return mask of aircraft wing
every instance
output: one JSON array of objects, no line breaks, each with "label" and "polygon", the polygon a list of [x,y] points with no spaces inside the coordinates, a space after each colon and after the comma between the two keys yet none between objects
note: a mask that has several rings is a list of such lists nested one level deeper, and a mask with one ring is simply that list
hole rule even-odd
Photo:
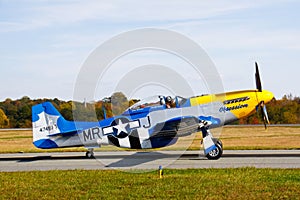
[{"label": "aircraft wing", "polygon": [[192,116],[183,116],[185,117],[180,117],[171,119],[167,121],[164,123],[157,124],[154,128],[152,137],[176,137],[174,136],[181,137],[186,136],[191,134],[197,131],[198,129],[198,121],[196,117]]}]

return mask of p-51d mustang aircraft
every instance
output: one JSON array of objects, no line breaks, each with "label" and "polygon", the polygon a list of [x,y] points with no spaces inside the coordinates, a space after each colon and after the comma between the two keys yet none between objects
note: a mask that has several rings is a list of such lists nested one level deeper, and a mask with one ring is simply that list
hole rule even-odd
[{"label": "p-51d mustang aircraft", "polygon": [[93,157],[93,148],[111,144],[121,148],[142,149],[159,148],[175,144],[179,137],[186,136],[201,130],[203,138],[204,153],[208,159],[217,159],[221,157],[223,150],[222,142],[218,139],[213,137],[209,130],[211,128],[222,126],[239,119],[248,116],[255,112],[260,106],[265,127],[269,121],[265,104],[272,100],[275,96],[270,92],[262,89],[257,63],[256,64],[256,90],[250,90],[236,91],[219,94],[204,95],[186,98],[177,96],[173,98],[162,96],[156,96],[150,99],[140,101],[133,105],[120,115],[105,119],[98,122],[83,122],[67,121],[55,108],[51,103],[47,102],[33,106],[32,111],[33,139],[33,143],[36,147],[46,149],[55,148],[85,146],[88,150],[85,156]]}]

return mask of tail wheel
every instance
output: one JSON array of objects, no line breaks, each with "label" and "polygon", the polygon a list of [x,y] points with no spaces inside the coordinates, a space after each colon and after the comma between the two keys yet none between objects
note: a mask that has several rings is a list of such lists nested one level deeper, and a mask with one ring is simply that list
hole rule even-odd
[{"label": "tail wheel", "polygon": [[219,143],[214,144],[216,145],[216,148],[208,153],[206,156],[209,160],[215,160],[219,159],[222,155],[223,151],[223,149]]},{"label": "tail wheel", "polygon": [[86,158],[94,158],[94,154],[93,149],[89,149],[86,153]]}]

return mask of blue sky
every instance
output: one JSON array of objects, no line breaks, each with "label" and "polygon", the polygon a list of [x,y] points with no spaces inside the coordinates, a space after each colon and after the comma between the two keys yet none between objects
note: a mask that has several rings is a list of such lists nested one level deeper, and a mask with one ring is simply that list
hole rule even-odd
[{"label": "blue sky", "polygon": [[[300,72],[299,64],[300,60],[300,5],[299,1],[281,0],[267,0],[239,1],[235,0],[219,1],[101,1],[79,1],[75,0],[61,1],[40,1],[28,0],[20,1],[0,0],[0,70],[1,80],[0,101],[9,98],[16,99],[26,95],[32,98],[58,98],[68,100],[72,99],[74,86],[80,68],[91,52],[105,41],[118,34],[138,28],[152,27],[173,30],[189,37],[203,47],[215,64],[221,76],[226,91],[254,88],[254,62],[257,61],[260,65],[261,74],[263,81],[263,88],[272,91],[278,99],[285,94],[300,96],[299,78]],[[146,64],[150,62],[145,56],[142,61]]]}]

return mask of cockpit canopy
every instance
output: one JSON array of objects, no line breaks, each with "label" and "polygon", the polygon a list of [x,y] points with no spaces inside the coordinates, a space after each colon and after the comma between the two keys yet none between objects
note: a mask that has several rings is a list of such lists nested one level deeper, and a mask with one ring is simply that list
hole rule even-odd
[{"label": "cockpit canopy", "polygon": [[[149,107],[166,106],[166,102],[167,104],[170,97],[171,96],[156,95],[144,99],[131,106],[128,110],[134,110],[141,109]],[[171,100],[174,105],[174,107],[178,108],[181,107],[185,107],[185,103],[186,104],[188,99],[178,96],[174,96],[176,97],[171,97]]]}]

